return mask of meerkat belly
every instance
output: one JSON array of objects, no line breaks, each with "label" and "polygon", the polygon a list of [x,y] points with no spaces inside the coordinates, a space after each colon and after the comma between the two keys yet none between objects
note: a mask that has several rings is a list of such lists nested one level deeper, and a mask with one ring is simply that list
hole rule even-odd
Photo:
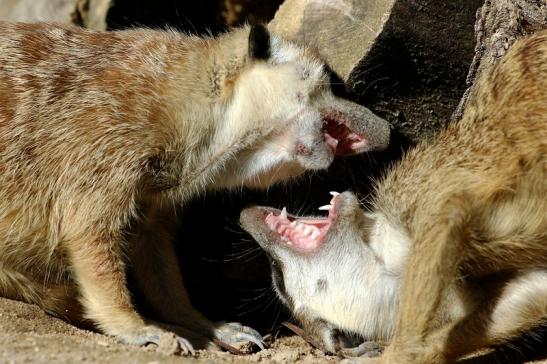
[{"label": "meerkat belly", "polygon": [[12,284],[4,284],[3,294],[11,297],[15,294],[10,290],[22,289],[24,285],[40,287],[40,290],[50,285],[68,281],[69,272],[67,262],[60,248],[62,238],[57,230],[51,227],[49,221],[34,210],[19,205],[16,209],[10,206],[10,211],[6,212],[7,206],[0,206],[4,210],[0,220],[0,268],[5,276],[10,275]]}]

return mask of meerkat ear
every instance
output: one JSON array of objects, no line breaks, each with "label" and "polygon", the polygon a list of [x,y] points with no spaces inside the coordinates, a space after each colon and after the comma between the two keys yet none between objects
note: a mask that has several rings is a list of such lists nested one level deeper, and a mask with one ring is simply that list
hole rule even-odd
[{"label": "meerkat ear", "polygon": [[248,53],[249,59],[266,60],[270,58],[271,52],[270,38],[270,34],[266,26],[262,24],[256,24],[251,27],[249,35],[248,46]]}]

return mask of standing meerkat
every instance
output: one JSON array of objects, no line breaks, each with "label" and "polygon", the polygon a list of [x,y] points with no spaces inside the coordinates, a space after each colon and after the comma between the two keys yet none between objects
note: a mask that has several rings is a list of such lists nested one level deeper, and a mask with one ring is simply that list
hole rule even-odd
[{"label": "standing meerkat", "polygon": [[[327,218],[297,217],[275,209],[264,207],[249,208],[242,212],[241,223],[271,256],[273,282],[279,295],[311,335],[322,341],[327,351],[339,351],[335,330],[358,333],[368,339],[392,341],[381,358],[356,360],[364,362],[437,364],[452,362],[477,349],[502,344],[546,322],[547,312],[547,30],[514,43],[499,65],[479,81],[478,94],[469,104],[462,120],[451,124],[433,141],[423,143],[409,153],[378,183],[371,213],[363,211],[356,197],[348,192],[334,196],[330,204],[321,208],[329,211]],[[371,349],[378,355],[378,346],[366,343],[352,353],[363,354]]]},{"label": "standing meerkat", "polygon": [[194,351],[188,339],[215,338],[228,342],[243,339],[260,343],[260,336],[254,330],[233,324],[216,327],[192,308],[183,286],[172,244],[173,207],[206,190],[246,186],[263,188],[306,171],[327,168],[336,154],[353,154],[384,147],[389,142],[389,124],[363,107],[333,96],[324,64],[308,50],[280,39],[262,26],[242,28],[216,38],[197,38],[170,31],[134,30],[115,32],[99,32],[48,24],[0,23],[0,33],[0,295],[36,304],[50,313],[76,321],[83,318],[104,332],[132,344],[158,343],[167,330],[136,313],[126,283],[126,267],[156,318],[181,335],[172,338],[184,353]]}]

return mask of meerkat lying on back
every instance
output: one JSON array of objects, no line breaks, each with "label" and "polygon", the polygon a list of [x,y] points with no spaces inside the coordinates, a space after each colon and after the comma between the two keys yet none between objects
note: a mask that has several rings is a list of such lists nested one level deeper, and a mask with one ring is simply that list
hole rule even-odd
[{"label": "meerkat lying on back", "polygon": [[[393,363],[440,363],[451,362],[477,349],[503,343],[545,322],[547,311],[547,30],[516,43],[498,66],[481,80],[478,95],[469,106],[461,122],[451,124],[433,142],[425,142],[409,152],[378,184],[371,214],[362,210],[356,197],[348,192],[334,196],[329,206],[328,218],[296,217],[275,209],[255,207],[242,211],[241,222],[271,257],[273,281],[279,295],[309,332],[322,340],[329,351],[337,351],[334,329],[358,333],[371,340],[391,340],[391,344],[381,358],[365,360]],[[360,349],[375,348],[366,344]]]},{"label": "meerkat lying on back", "polygon": [[[389,124],[363,107],[332,95],[324,64],[309,51],[271,35],[264,26],[241,28],[217,38],[199,38],[166,31],[138,30],[102,33],[47,24],[0,23],[0,295],[36,304],[53,314],[76,321],[84,318],[104,332],[134,344],[156,343],[166,331],[140,316],[134,309],[126,283],[126,268],[130,269],[136,286],[157,318],[190,338],[216,338],[228,342],[239,339],[261,340],[256,331],[236,325],[214,326],[193,309],[185,293],[172,244],[173,207],[206,190],[246,186],[262,188],[310,170],[327,168],[337,154],[352,154],[385,147],[389,137]],[[191,343],[181,336],[175,339],[183,352],[193,351]]]}]

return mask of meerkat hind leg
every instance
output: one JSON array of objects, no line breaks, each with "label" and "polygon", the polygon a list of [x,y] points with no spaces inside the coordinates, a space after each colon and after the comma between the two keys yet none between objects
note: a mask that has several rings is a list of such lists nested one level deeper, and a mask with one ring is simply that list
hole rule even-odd
[{"label": "meerkat hind leg", "polygon": [[433,213],[427,223],[417,231],[406,270],[402,287],[398,325],[391,345],[387,347],[383,358],[386,362],[399,364],[410,363],[445,363],[444,350],[447,336],[435,334],[436,329],[434,325],[441,309],[447,288],[451,286],[456,279],[463,252],[467,239],[466,229],[470,218],[470,205],[468,197],[458,195],[450,198],[439,206],[437,213]]}]

